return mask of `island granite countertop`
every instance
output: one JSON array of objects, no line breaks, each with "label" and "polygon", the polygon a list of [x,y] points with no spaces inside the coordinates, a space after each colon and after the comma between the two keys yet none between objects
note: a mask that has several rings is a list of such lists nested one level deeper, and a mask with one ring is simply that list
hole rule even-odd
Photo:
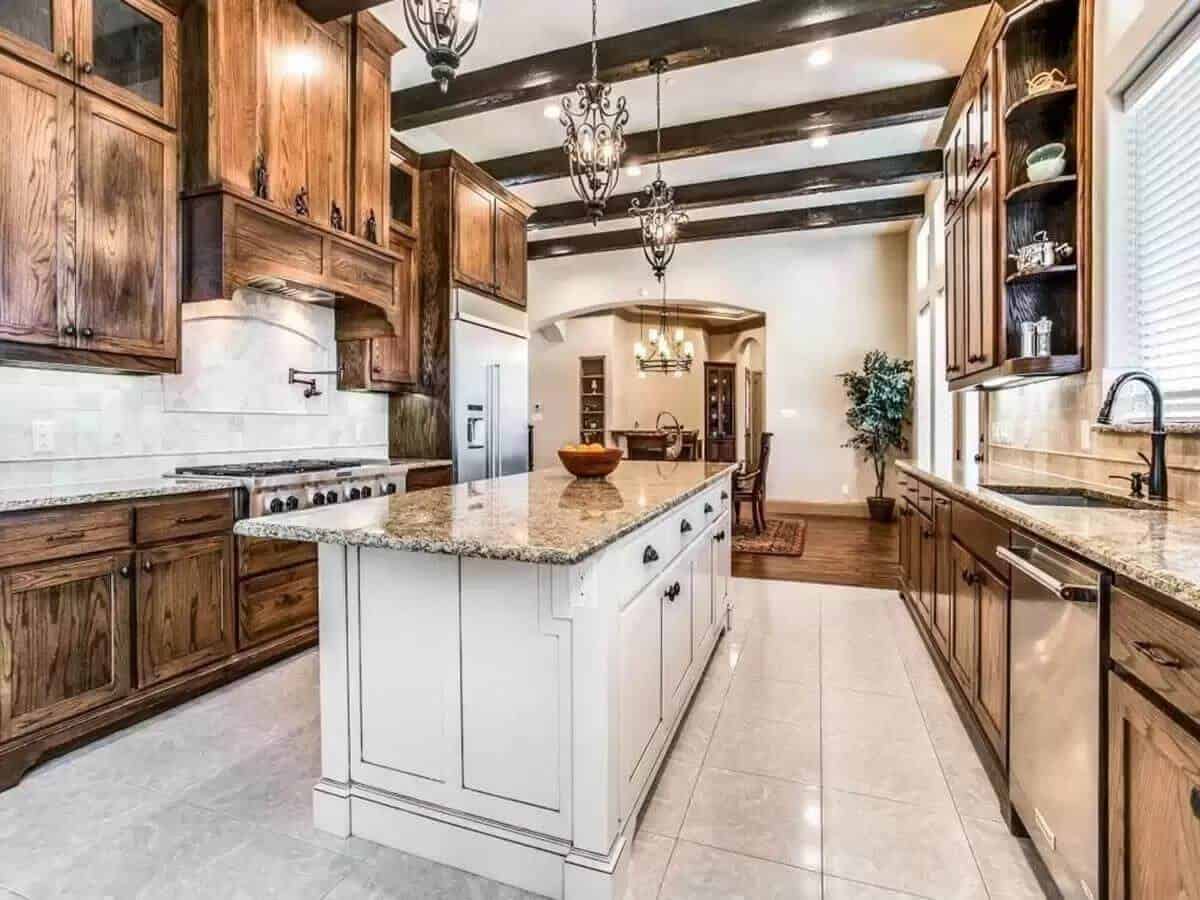
[{"label": "island granite countertop", "polygon": [[1084,490],[1097,495],[1126,499],[1124,495],[1109,488],[1043,472],[996,464],[956,464],[952,466],[929,468],[910,461],[897,461],[897,468],[929,483],[947,495],[989,511],[1033,535],[1059,545],[1119,575],[1162,593],[1200,614],[1200,507],[1172,501],[1165,505],[1145,503],[1155,508],[1124,508],[1118,509],[1039,506],[1024,503],[988,487],[1008,488],[1025,487],[1048,493]]},{"label": "island granite countertop", "polygon": [[18,512],[86,504],[126,501],[236,489],[242,485],[239,481],[227,479],[186,480],[167,477],[148,477],[144,478],[50,486],[42,485],[0,488],[0,513]]},{"label": "island granite countertop", "polygon": [[570,566],[597,552],[734,472],[735,465],[697,462],[650,462],[626,461],[607,479],[577,479],[559,468],[361,501],[355,503],[238,521],[234,532],[247,536]]}]

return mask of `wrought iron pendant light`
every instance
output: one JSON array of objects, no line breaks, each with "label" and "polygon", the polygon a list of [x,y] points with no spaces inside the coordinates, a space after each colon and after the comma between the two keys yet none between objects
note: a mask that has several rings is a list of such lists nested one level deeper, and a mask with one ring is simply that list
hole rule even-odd
[{"label": "wrought iron pendant light", "polygon": [[675,253],[679,226],[687,221],[687,215],[675,207],[673,190],[662,177],[661,160],[661,139],[662,75],[666,68],[666,60],[661,58],[651,61],[656,75],[656,105],[657,113],[656,136],[656,178],[644,191],[644,198],[633,198],[629,211],[639,219],[643,252],[656,277],[661,281]]},{"label": "wrought iron pendant light", "polygon": [[670,311],[666,298],[666,283],[665,274],[658,278],[662,286],[662,299],[657,318],[657,327],[652,327],[646,333],[643,313],[639,338],[634,347],[634,356],[641,373],[673,374],[679,376],[690,371],[695,355],[694,343],[686,339],[677,314],[672,328]]},{"label": "wrought iron pendant light", "polygon": [[572,184],[594,224],[603,216],[607,202],[618,182],[621,162],[625,149],[624,127],[629,118],[625,97],[619,97],[614,104],[611,95],[611,86],[599,81],[597,36],[598,0],[592,0],[592,76],[590,81],[577,86],[575,96],[567,96],[562,99],[560,121],[566,130],[564,148],[569,158]]},{"label": "wrought iron pendant light", "polygon": [[482,0],[403,0],[405,18],[412,37],[425,53],[433,77],[444,93],[448,91],[449,83],[455,76],[464,55],[471,49],[477,37]]}]

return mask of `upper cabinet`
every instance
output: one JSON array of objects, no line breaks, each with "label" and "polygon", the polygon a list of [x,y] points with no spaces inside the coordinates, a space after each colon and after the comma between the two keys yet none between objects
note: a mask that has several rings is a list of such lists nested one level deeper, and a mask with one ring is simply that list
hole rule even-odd
[{"label": "upper cabinet", "polygon": [[0,6],[0,95],[0,116],[22,139],[24,152],[0,156],[0,243],[5,258],[0,270],[0,363],[157,373],[178,371],[178,138],[173,129],[178,103],[178,22],[164,8],[144,0],[5,0]]},{"label": "upper cabinet", "polygon": [[391,180],[390,81],[391,57],[402,48],[398,40],[373,17],[358,14],[355,18],[353,65],[354,71],[353,107],[355,118],[354,140],[355,172],[354,197],[354,233],[373,243],[387,246],[389,239]]}]

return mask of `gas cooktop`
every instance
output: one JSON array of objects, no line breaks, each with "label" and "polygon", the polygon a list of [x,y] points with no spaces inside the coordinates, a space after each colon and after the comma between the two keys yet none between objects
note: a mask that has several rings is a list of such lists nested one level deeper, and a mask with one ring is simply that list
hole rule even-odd
[{"label": "gas cooktop", "polygon": [[290,460],[283,461],[233,464],[206,466],[189,466],[176,468],[176,474],[183,475],[234,478],[257,478],[284,475],[311,473],[354,468],[370,465],[388,466],[388,460]]}]

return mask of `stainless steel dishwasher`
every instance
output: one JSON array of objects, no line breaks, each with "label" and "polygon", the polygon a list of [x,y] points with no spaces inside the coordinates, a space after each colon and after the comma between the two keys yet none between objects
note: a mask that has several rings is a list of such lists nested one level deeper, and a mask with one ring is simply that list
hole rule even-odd
[{"label": "stainless steel dishwasher", "polygon": [[1102,765],[1101,753],[1102,677],[1100,601],[1110,587],[1111,575],[1014,531],[1011,548],[998,547],[998,556],[1012,566],[1010,709],[1010,799],[1065,899],[1096,900],[1103,894],[1100,870]]}]

